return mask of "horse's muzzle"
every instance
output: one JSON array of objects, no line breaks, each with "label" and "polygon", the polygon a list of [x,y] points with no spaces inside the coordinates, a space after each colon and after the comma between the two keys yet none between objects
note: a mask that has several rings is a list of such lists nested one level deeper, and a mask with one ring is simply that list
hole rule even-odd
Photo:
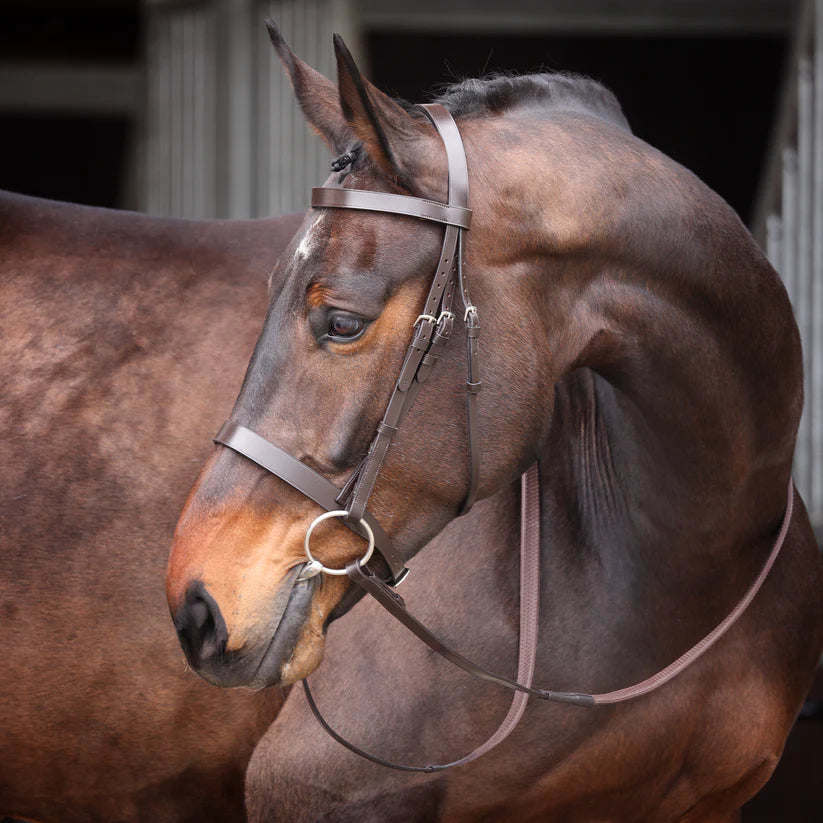
[{"label": "horse's muzzle", "polygon": [[225,687],[243,686],[257,688],[281,684],[283,667],[291,658],[309,614],[316,581],[312,579],[296,583],[297,568],[284,581],[278,598],[283,604],[272,616],[269,623],[268,641],[234,650],[227,650],[228,632],[220,607],[201,581],[193,581],[188,585],[182,602],[172,615],[179,641],[188,662],[194,671],[213,684]]}]

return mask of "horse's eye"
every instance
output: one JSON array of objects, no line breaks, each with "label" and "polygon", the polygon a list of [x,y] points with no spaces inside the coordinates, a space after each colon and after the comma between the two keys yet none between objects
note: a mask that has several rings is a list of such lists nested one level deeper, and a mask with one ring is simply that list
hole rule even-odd
[{"label": "horse's eye", "polygon": [[348,341],[359,336],[365,328],[365,322],[358,318],[348,314],[343,314],[337,313],[332,315],[329,322],[328,335],[329,338],[336,341]]}]

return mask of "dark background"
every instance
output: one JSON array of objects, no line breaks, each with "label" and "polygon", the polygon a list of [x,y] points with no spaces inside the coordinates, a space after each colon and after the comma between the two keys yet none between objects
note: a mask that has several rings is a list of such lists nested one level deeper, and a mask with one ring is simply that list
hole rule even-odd
[{"label": "dark background", "polygon": [[[583,73],[598,79],[615,92],[636,134],[694,171],[731,203],[745,221],[751,216],[783,72],[787,38],[772,36],[594,36],[567,34],[550,36],[442,35],[366,31],[364,40],[373,82],[391,93],[419,103],[429,99],[437,88],[454,80],[499,70],[512,71],[559,70]],[[3,150],[0,154],[0,188],[53,198],[114,207],[121,205],[125,163],[135,135],[135,123],[125,116],[51,115],[0,111]],[[16,3],[0,7],[0,59],[140,62],[142,31],[139,3],[125,0],[115,8],[104,7],[84,11],[30,10]]]},{"label": "dark background", "polygon": [[616,94],[635,134],[695,172],[730,203],[746,221],[750,217],[774,115],[786,51],[784,37],[651,37],[624,36],[598,37],[569,35],[546,37],[451,36],[376,34],[367,37],[373,80],[386,91],[412,101],[425,101],[440,84],[497,70],[524,72],[547,70],[579,72],[601,81]]},{"label": "dark background", "polygon": [[[42,197],[110,207],[121,206],[127,157],[135,137],[136,124],[129,117],[96,115],[5,111],[0,110],[0,188]],[[133,65],[141,61],[142,31],[139,0],[122,0],[114,6],[93,7],[93,0],[86,9],[61,9],[59,2],[34,9],[16,0],[0,0],[0,60],[22,62],[71,62]]]}]

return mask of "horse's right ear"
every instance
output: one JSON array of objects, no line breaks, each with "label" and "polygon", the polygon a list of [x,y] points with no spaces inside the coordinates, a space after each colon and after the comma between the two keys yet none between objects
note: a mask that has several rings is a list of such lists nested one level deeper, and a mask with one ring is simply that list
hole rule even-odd
[{"label": "horse's right ear", "polygon": [[286,43],[276,25],[271,19],[266,19],[266,26],[272,43],[288,74],[298,102],[308,122],[335,154],[340,154],[348,148],[353,139],[352,133],[341,111],[337,86],[296,56]]}]

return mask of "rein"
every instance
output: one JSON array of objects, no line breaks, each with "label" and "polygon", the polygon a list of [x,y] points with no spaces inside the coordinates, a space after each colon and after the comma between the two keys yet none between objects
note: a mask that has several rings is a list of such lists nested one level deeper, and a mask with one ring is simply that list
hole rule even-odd
[{"label": "rein", "polygon": [[[454,120],[442,104],[422,106],[445,144],[448,163],[448,200],[446,204],[414,197],[353,189],[313,188],[313,208],[350,208],[409,216],[446,225],[439,262],[422,312],[413,325],[414,333],[392,395],[367,453],[342,489],[265,438],[233,421],[225,422],[214,441],[233,449],[297,489],[326,510],[309,526],[303,543],[307,561],[296,582],[305,581],[318,574],[347,575],[361,594],[368,594],[438,654],[475,677],[513,690],[513,700],[502,724],[486,742],[462,758],[446,764],[418,766],[400,764],[375,756],[346,740],[330,726],[320,713],[306,679],[303,683],[310,709],[322,726],[334,739],[354,753],[381,765],[402,771],[430,773],[469,763],[499,744],[512,732],[523,715],[528,697],[581,706],[612,704],[631,700],[657,689],[695,662],[735,624],[761,588],[783,545],[792,516],[794,488],[790,477],[787,504],[780,531],[761,571],[736,606],[708,635],[662,670],[633,686],[600,694],[554,691],[532,687],[538,640],[540,564],[540,486],[538,464],[533,464],[521,477],[521,549],[519,650],[516,680],[490,672],[450,648],[407,611],[405,603],[393,588],[408,574],[404,558],[366,506],[392,440],[452,332],[455,315],[452,309],[455,290],[460,289],[467,336],[467,402],[470,457],[469,488],[458,515],[466,513],[475,502],[479,486],[480,462],[477,421],[477,395],[480,389],[477,309],[470,300],[462,266],[462,232],[470,228],[471,212],[468,208],[468,172],[462,140]],[[318,523],[331,517],[340,518],[342,523],[369,542],[365,554],[344,569],[328,568],[311,555],[310,536]],[[387,569],[385,581],[366,566],[376,548]]]},{"label": "rein", "polygon": [[783,545],[791,520],[793,508],[793,483],[789,480],[787,504],[780,530],[767,559],[760,572],[741,599],[721,623],[673,662],[653,675],[629,687],[604,693],[563,692],[531,688],[536,657],[539,613],[540,518],[539,481],[537,463],[521,477],[521,542],[519,647],[517,681],[489,672],[450,648],[408,612],[400,596],[356,561],[347,568],[348,576],[375,598],[380,604],[435,652],[473,676],[515,691],[508,713],[500,726],[487,741],[465,756],[448,764],[406,765],[386,760],[357,747],[334,730],[320,713],[306,678],[302,684],[311,710],[322,726],[335,740],[356,754],[380,765],[402,771],[430,773],[466,764],[478,758],[500,743],[512,732],[522,716],[529,696],[552,702],[589,706],[613,704],[632,700],[655,690],[682,672],[712,647],[736,622],[746,610],[766,579]]}]

